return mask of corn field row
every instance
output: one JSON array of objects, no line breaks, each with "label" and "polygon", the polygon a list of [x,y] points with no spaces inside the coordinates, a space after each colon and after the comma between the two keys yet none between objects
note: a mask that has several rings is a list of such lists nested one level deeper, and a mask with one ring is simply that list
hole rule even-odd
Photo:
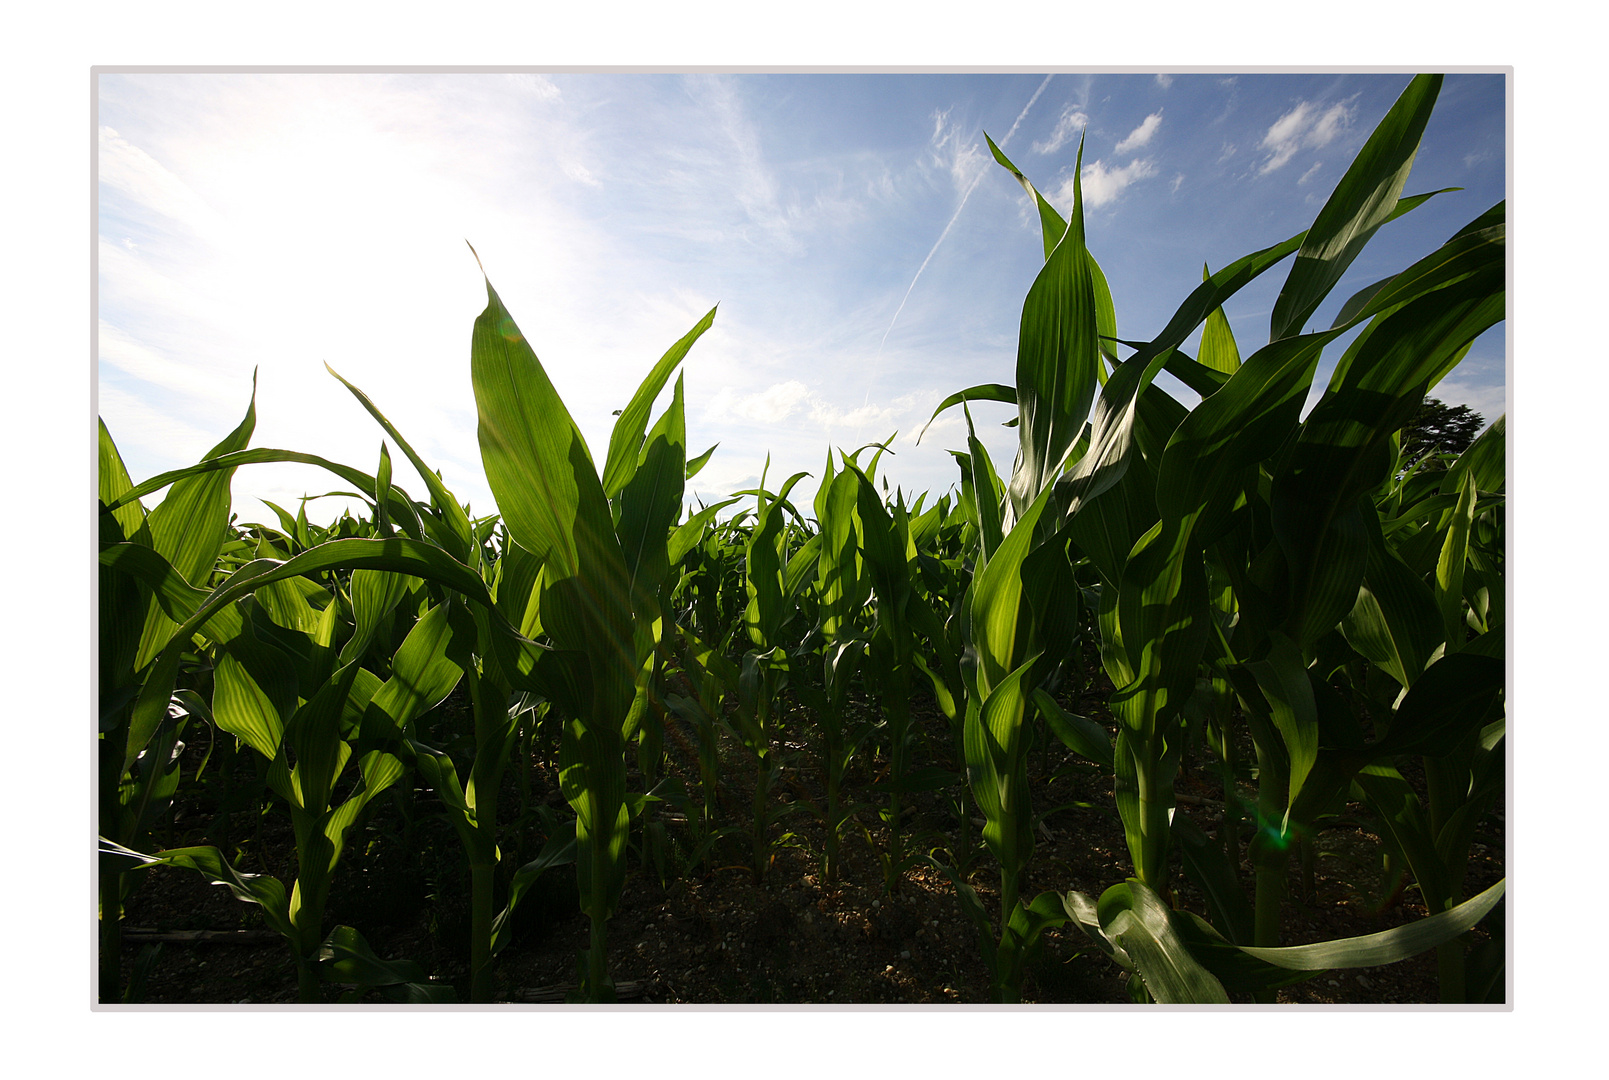
[{"label": "corn field row", "polygon": [[[994,1001],[1018,1001],[1026,966],[1047,930],[1074,927],[1124,971],[1134,1002],[1272,1001],[1278,989],[1335,969],[1377,966],[1435,950],[1443,1002],[1504,1001],[1502,884],[1466,897],[1464,872],[1477,826],[1505,794],[1504,419],[1458,454],[1405,454],[1400,433],[1426,395],[1505,314],[1505,206],[1490,207],[1420,260],[1349,297],[1328,328],[1308,324],[1376,231],[1443,192],[1402,195],[1441,78],[1418,76],[1385,116],[1309,229],[1208,273],[1154,340],[1125,340],[1102,271],[1086,247],[1081,193],[1065,220],[991,141],[993,155],[1038,205],[1046,261],[1024,300],[1014,382],[958,389],[933,415],[987,401],[1016,405],[1017,459],[1002,473],[973,433],[954,451],[960,483],[936,500],[888,491],[878,475],[883,446],[827,453],[813,506],[789,498],[803,473],[688,511],[685,487],[713,453],[689,454],[680,366],[716,316],[712,310],[665,353],[618,416],[600,465],[496,290],[473,326],[470,360],[482,461],[499,513],[474,518],[366,393],[341,380],[385,433],[373,473],[293,450],[251,449],[255,409],[197,465],[133,483],[104,424],[100,427],[99,738],[101,1001],[123,1001],[121,914],[132,889],[184,871],[222,883],[286,940],[301,1001],[487,1002],[515,909],[543,874],[572,865],[591,938],[578,960],[578,1001],[613,1001],[607,946],[611,915],[673,822],[686,866],[737,853],[762,878],[776,853],[786,742],[810,744],[820,771],[821,876],[832,881],[866,818],[884,825],[878,859],[890,894],[918,864],[946,872],[974,929]],[[326,925],[326,904],[352,830],[406,800],[449,818],[470,872],[469,980],[455,991],[409,961],[382,960],[357,927]],[[1292,858],[1346,801],[1361,801],[1379,823],[1384,857],[1412,880],[1430,916],[1378,935],[1282,946],[1279,915]],[[1045,741],[1109,773],[1133,873],[1100,893],[1022,890],[1036,841],[1027,752]],[[294,878],[242,872],[224,844],[161,848],[154,826],[180,786],[179,748],[204,730],[257,763],[256,803],[289,814],[296,842]],[[278,507],[275,524],[239,524],[230,513],[235,470],[263,462],[299,462],[333,474],[368,507],[325,528]],[[1293,256],[1263,345],[1237,341],[1221,308],[1237,291]],[[1179,806],[1173,786],[1188,747],[1225,777],[1225,821],[1209,836]],[[568,812],[498,820],[498,796],[534,758],[555,763]],[[906,801],[937,789],[951,794],[966,861],[936,851],[903,826]],[[932,698],[948,724],[950,768],[914,767],[912,701]],[[1096,656],[1115,730],[1065,709],[1060,688],[1093,685]],[[843,777],[872,756],[887,764],[876,805],[850,804]],[[698,782],[666,774],[666,734],[693,733]],[[734,818],[714,800],[737,746],[749,805]],[[467,699],[469,729],[443,742],[430,720],[455,690]],[[1317,403],[1306,408],[1324,348],[1354,331]],[[393,482],[393,451],[407,457],[428,490],[411,494]],[[1205,917],[1172,902],[1182,878],[1206,896]],[[1165,371],[1201,397],[1189,408],[1155,383]],[[973,890],[976,873],[998,874],[997,913]]]}]

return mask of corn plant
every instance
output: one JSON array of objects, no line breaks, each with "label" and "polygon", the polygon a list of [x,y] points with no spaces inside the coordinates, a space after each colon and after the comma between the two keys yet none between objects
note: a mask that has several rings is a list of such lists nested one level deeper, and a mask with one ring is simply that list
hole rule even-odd
[{"label": "corn plant", "polygon": [[[624,886],[624,853],[630,824],[623,753],[627,737],[643,717],[657,642],[663,639],[655,567],[665,559],[665,535],[678,516],[687,461],[674,429],[680,422],[679,395],[673,417],[646,447],[642,446],[651,404],[671,372],[714,318],[713,310],[659,360],[616,424],[601,479],[581,434],[535,354],[488,280],[488,306],[475,321],[471,347],[471,374],[479,415],[478,435],[487,478],[512,541],[535,557],[543,569],[535,596],[543,628],[567,664],[569,679],[554,697],[566,714],[560,742],[560,789],[576,813],[576,860],[583,909],[591,923],[591,942],[581,958],[581,995],[594,1002],[613,998],[606,962],[606,926]],[[609,499],[609,491],[619,492],[618,516]]]},{"label": "corn plant", "polygon": [[[189,594],[206,585],[229,534],[230,469],[179,479],[158,506],[145,513],[105,423],[99,429],[100,542],[103,551],[114,550],[122,559],[102,562],[98,572],[100,616],[99,667],[99,801],[101,837],[121,845],[140,845],[154,816],[177,788],[179,735],[186,712],[162,700],[136,716],[134,705],[153,660],[174,637],[179,622],[169,592]],[[118,1000],[122,905],[126,882],[117,860],[104,862],[101,871],[101,1001]],[[255,394],[242,422],[206,456],[213,458],[246,448],[255,425]]]}]

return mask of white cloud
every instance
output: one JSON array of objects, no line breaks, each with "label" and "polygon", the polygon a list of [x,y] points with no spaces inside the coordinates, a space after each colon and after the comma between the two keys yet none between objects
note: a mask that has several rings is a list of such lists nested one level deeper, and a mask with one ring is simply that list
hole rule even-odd
[{"label": "white cloud", "polygon": [[239,407],[242,397],[242,386],[238,380],[215,368],[206,368],[177,361],[142,343],[117,327],[101,319],[98,326],[98,359],[103,366],[116,369],[131,378],[185,397],[215,413],[226,413]]},{"label": "white cloud", "polygon": [[[1081,178],[1081,184],[1084,200],[1089,207],[1096,208],[1114,202],[1133,182],[1156,175],[1156,165],[1149,159],[1131,161],[1128,165],[1118,168],[1108,167],[1103,160],[1084,166]],[[1070,209],[1073,199],[1073,181],[1069,176],[1052,201]]]},{"label": "white cloud", "polygon": [[1114,153],[1125,154],[1144,146],[1150,142],[1161,122],[1161,109],[1149,116],[1114,148]]},{"label": "white cloud", "polygon": [[224,222],[218,212],[178,177],[145,151],[126,140],[113,128],[102,126],[98,134],[99,182],[135,203],[181,224],[199,237],[219,238],[224,232]]},{"label": "white cloud", "polygon": [[717,150],[727,160],[716,174],[730,173],[728,184],[731,196],[743,210],[749,224],[758,229],[760,235],[786,252],[795,254],[802,247],[793,232],[799,208],[785,203],[779,182],[761,150],[758,128],[748,115],[735,83],[725,76],[688,76],[687,84],[696,101],[710,113],[725,144]]},{"label": "white cloud", "polygon": [[1236,144],[1225,142],[1222,147],[1221,152],[1215,163],[1220,165],[1236,154],[1237,150]]},{"label": "white cloud", "polygon": [[1173,77],[1159,72],[1155,77],[1157,84],[1164,89],[1170,88],[1173,81]]},{"label": "white cloud", "polygon": [[601,183],[585,166],[576,161],[568,160],[563,163],[561,167],[564,174],[577,181],[592,187],[600,187]]},{"label": "white cloud", "polygon": [[1485,424],[1490,424],[1507,411],[1506,395],[1508,390],[1504,384],[1488,385],[1477,385],[1473,380],[1462,378],[1455,372],[1453,377],[1445,378],[1433,388],[1431,395],[1449,405],[1465,405],[1481,415]]},{"label": "white cloud", "polygon": [[1051,134],[1045,141],[1032,143],[1032,150],[1039,154],[1053,153],[1082,133],[1089,123],[1089,117],[1075,105],[1066,105]]},{"label": "white cloud", "polygon": [[989,156],[972,133],[972,128],[962,122],[950,123],[949,118],[950,109],[933,113],[934,130],[929,142],[928,153],[931,164],[949,171],[955,191],[964,195],[969,193],[977,179],[988,167]]},{"label": "white cloud", "polygon": [[1320,161],[1313,164],[1297,181],[1298,185],[1304,185],[1318,173],[1324,164]]},{"label": "white cloud", "polygon": [[508,77],[514,84],[536,99],[543,102],[557,101],[561,95],[560,89],[545,75],[525,73],[512,73]]},{"label": "white cloud", "polygon": [[705,412],[705,420],[716,420],[728,417],[735,417],[756,423],[769,424],[778,423],[794,413],[810,396],[809,388],[797,379],[775,384],[761,392],[741,396],[731,387],[723,387],[710,401]]},{"label": "white cloud", "polygon": [[1303,100],[1273,123],[1258,147],[1269,152],[1269,157],[1258,170],[1261,176],[1285,166],[1300,150],[1321,148],[1332,142],[1350,124],[1354,111],[1345,101],[1326,108]]},{"label": "white cloud", "polygon": [[774,384],[763,391],[743,394],[730,386],[724,387],[709,400],[703,419],[708,422],[737,419],[759,424],[775,425],[801,412],[811,422],[829,432],[836,430],[881,438],[896,430],[907,431],[911,441],[939,399],[936,389],[907,394],[886,405],[868,401],[848,407],[811,390],[804,382],[793,379]]}]

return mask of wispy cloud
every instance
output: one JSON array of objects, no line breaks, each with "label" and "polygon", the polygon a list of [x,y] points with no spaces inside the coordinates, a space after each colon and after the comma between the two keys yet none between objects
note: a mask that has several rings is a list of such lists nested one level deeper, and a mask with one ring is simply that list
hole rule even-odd
[{"label": "wispy cloud", "polygon": [[[982,151],[976,151],[978,164],[963,192],[961,200],[954,213],[916,272],[879,343],[878,356],[923,272],[950,232],[983,174]],[[1033,106],[1049,84],[1053,76],[1047,75],[1021,110],[1008,131],[1002,136],[997,145],[1003,149],[1010,141]],[[946,142],[959,145],[955,130],[946,132],[942,124],[948,113],[947,109],[943,114],[935,114],[934,143]],[[976,143],[968,145],[968,150],[975,150]],[[951,174],[959,177],[953,165]],[[868,381],[867,393],[869,401],[870,385]]]},{"label": "wispy cloud", "polygon": [[[1110,167],[1102,160],[1084,166],[1081,178],[1082,193],[1087,207],[1098,208],[1117,200],[1129,186],[1138,181],[1156,175],[1157,169],[1153,161],[1146,159],[1137,159],[1122,167]],[[1052,201],[1065,207],[1071,207],[1073,200],[1073,179],[1069,176],[1058,190]]]},{"label": "wispy cloud", "polygon": [[724,387],[709,401],[704,414],[705,420],[719,420],[733,417],[761,424],[774,424],[786,419],[797,411],[811,397],[807,384],[797,380],[789,380],[771,386],[760,392],[740,395],[731,387]]},{"label": "wispy cloud", "polygon": [[1069,104],[1064,107],[1051,134],[1046,140],[1033,142],[1031,149],[1041,155],[1055,152],[1072,141],[1083,132],[1089,122],[1089,116],[1077,105]]},{"label": "wispy cloud", "polygon": [[1171,87],[1173,80],[1173,76],[1163,73],[1159,73],[1155,76],[1155,80],[1159,86],[1165,90]]},{"label": "wispy cloud", "polygon": [[731,177],[728,190],[756,234],[749,239],[762,239],[789,253],[799,251],[801,244],[793,232],[799,214],[798,207],[786,204],[777,178],[764,157],[757,127],[747,113],[734,81],[726,76],[688,76],[689,89],[714,121],[723,140]]},{"label": "wispy cloud", "polygon": [[1113,148],[1116,154],[1126,154],[1149,143],[1160,125],[1162,117],[1160,110],[1147,116],[1143,122]]},{"label": "wispy cloud", "polygon": [[1298,185],[1305,185],[1322,169],[1323,162],[1315,162],[1297,181]]},{"label": "wispy cloud", "polygon": [[929,162],[934,166],[948,172],[955,190],[965,198],[987,167],[988,156],[975,136],[972,125],[950,121],[951,109],[933,112],[933,130],[927,149]]},{"label": "wispy cloud", "polygon": [[132,144],[111,127],[101,126],[98,136],[99,183],[137,204],[183,226],[197,236],[213,240],[220,239],[225,230],[223,217],[187,184],[143,149]]},{"label": "wispy cloud", "polygon": [[1349,126],[1354,110],[1344,101],[1328,108],[1303,100],[1273,123],[1259,145],[1259,149],[1269,151],[1269,156],[1259,168],[1259,175],[1265,175],[1282,167],[1303,149],[1319,149],[1329,144]]},{"label": "wispy cloud", "polygon": [[1450,405],[1466,405],[1480,414],[1486,424],[1490,424],[1506,412],[1507,387],[1502,383],[1490,383],[1471,377],[1465,377],[1461,371],[1439,382],[1432,392],[1435,397]]},{"label": "wispy cloud", "polygon": [[936,390],[907,394],[888,405],[865,402],[857,406],[846,406],[810,389],[804,382],[793,379],[777,383],[761,391],[743,394],[728,385],[710,399],[704,411],[705,421],[740,420],[761,425],[775,425],[798,415],[828,431],[840,429],[854,430],[921,426],[914,421],[924,404],[929,411],[939,399]]}]

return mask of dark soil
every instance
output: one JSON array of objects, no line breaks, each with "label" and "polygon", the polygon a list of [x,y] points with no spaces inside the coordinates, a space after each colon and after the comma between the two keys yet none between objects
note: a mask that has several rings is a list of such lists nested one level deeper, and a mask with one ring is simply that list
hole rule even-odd
[{"label": "dark soil", "polygon": [[[625,893],[608,929],[609,967],[623,1001],[646,1003],[984,1003],[991,999],[978,939],[946,874],[924,862],[908,870],[890,896],[877,855],[888,848],[888,832],[871,809],[845,832],[839,881],[822,880],[822,827],[806,805],[820,790],[807,747],[786,744],[795,759],[773,795],[798,809],[773,828],[776,853],[757,882],[748,836],[730,836],[705,859],[688,866],[689,826],[678,813],[655,809],[666,842],[644,848],[635,828]],[[335,879],[325,926],[355,926],[383,958],[412,960],[467,1001],[468,873],[456,835],[424,790],[378,798],[367,820],[353,830]],[[149,870],[125,907],[124,983],[147,952],[143,1003],[293,1003],[297,981],[288,944],[265,931],[259,911],[190,870]],[[1282,943],[1299,944],[1377,932],[1427,915],[1411,882],[1404,888],[1382,871],[1382,848],[1363,806],[1351,805],[1316,835],[1308,881],[1299,858],[1291,860]],[[1132,874],[1109,778],[1051,742],[1029,756],[1036,812],[1042,814],[1025,893],[1078,890],[1093,897]],[[557,1001],[577,982],[577,954],[589,941],[572,867],[559,867],[541,878],[516,915],[514,940],[496,960],[496,1000],[504,1002]],[[1048,932],[1022,988],[1025,1003],[1127,1004],[1124,972],[1071,926]],[[1324,974],[1279,992],[1278,1002],[1300,1004],[1437,1003],[1439,994],[1434,953],[1394,965]],[[277,808],[233,813],[224,850],[243,870],[294,877],[294,844],[287,816]],[[152,848],[218,840],[217,758],[210,763],[211,785],[192,779],[206,735],[186,749],[185,786]],[[916,847],[953,866],[963,857],[953,804],[961,788],[912,796],[903,833]],[[1178,781],[1179,810],[1211,836],[1221,828],[1224,790],[1217,773],[1187,764]],[[1502,807],[1482,823],[1464,886],[1471,896],[1503,876]],[[955,768],[948,724],[930,702],[918,702],[912,718],[921,731],[914,765]],[[741,747],[725,747],[722,800],[730,822],[742,823],[753,787]],[[552,766],[532,758],[525,805],[568,816]],[[987,906],[998,902],[999,871],[974,830],[966,877]],[[534,857],[544,839],[534,810],[525,826],[504,831],[503,864],[511,869]],[[685,729],[666,740],[666,769],[697,795],[697,770]],[[849,798],[879,807],[885,798],[870,787],[886,763],[870,757],[856,763],[849,780]],[[1206,905],[1175,859],[1173,903],[1205,917]],[[145,934],[196,930],[236,932],[200,941],[166,941],[153,958]],[[506,776],[500,821],[520,819],[520,769]],[[256,764],[245,751],[233,765],[237,789],[250,788]],[[462,724],[462,704],[450,698],[433,721]],[[797,713],[783,730],[788,740],[809,729]],[[1092,716],[1105,716],[1088,698],[1078,705]]]}]

